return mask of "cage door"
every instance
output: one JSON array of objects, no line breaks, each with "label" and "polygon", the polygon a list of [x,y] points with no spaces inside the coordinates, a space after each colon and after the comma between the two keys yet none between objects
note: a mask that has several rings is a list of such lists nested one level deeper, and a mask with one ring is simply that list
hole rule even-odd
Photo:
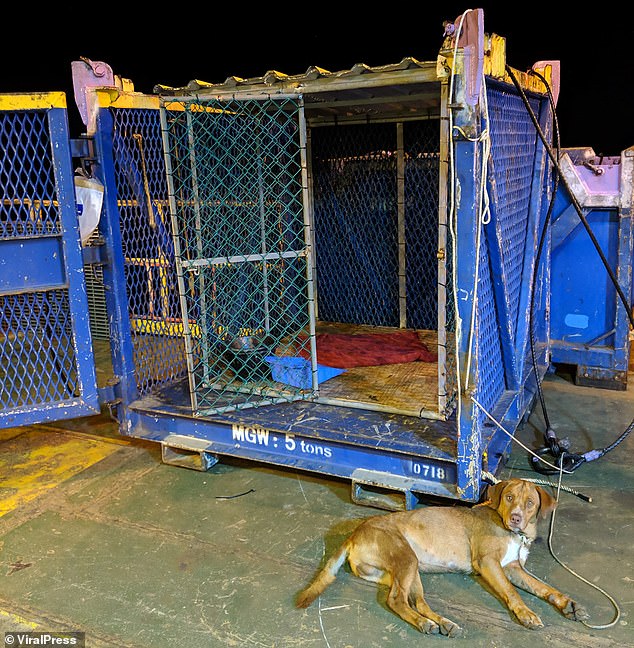
[{"label": "cage door", "polygon": [[98,413],[99,409],[92,345],[88,317],[88,306],[78,231],[78,224],[64,95],[60,92],[31,95],[0,95],[0,172],[2,195],[0,203],[0,428],[50,421]]},{"label": "cage door", "polygon": [[305,122],[300,98],[295,97],[230,100],[192,98],[163,101],[161,115],[179,289],[188,362],[189,381],[193,412],[201,415],[313,397],[317,384],[309,229],[306,205]]}]

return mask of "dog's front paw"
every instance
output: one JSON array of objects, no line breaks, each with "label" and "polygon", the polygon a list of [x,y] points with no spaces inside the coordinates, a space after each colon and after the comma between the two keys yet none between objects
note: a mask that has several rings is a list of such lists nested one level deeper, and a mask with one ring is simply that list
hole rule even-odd
[{"label": "dog's front paw", "polygon": [[570,599],[566,605],[561,611],[564,616],[569,619],[576,621],[581,621],[589,618],[589,615],[583,606]]},{"label": "dog's front paw", "polygon": [[521,624],[527,628],[532,629],[537,629],[543,627],[543,623],[539,616],[538,616],[528,608],[524,608],[516,611],[516,615]]},{"label": "dog's front paw", "polygon": [[439,634],[440,630],[439,626],[435,622],[430,619],[422,616],[417,626],[419,631],[425,634]]},{"label": "dog's front paw", "polygon": [[453,638],[461,636],[464,630],[458,625],[452,621],[443,617],[440,626],[440,634]]},{"label": "dog's front paw", "polygon": [[427,618],[424,616],[418,626],[420,631],[426,634],[438,634],[454,638],[460,636],[463,632],[462,628],[452,621],[440,616],[437,622]]}]

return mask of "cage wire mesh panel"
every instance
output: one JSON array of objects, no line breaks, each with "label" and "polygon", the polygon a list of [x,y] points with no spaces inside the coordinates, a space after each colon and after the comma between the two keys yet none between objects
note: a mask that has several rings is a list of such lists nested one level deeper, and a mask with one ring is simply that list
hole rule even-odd
[{"label": "cage wire mesh panel", "polygon": [[[403,122],[403,137],[405,180],[404,191],[405,215],[405,248],[406,326],[418,329],[437,331],[438,349],[444,343],[444,354],[439,353],[438,382],[438,411],[443,418],[448,418],[454,409],[457,392],[455,338],[455,313],[452,276],[453,260],[449,252],[452,248],[451,232],[440,219],[441,211],[446,208],[440,205],[439,184],[445,180],[440,177],[440,153],[439,148],[440,124],[438,120]],[[444,235],[442,244],[440,238],[441,227]],[[446,254],[438,255],[442,247]],[[444,271],[439,274],[439,264]]]},{"label": "cage wire mesh panel", "polygon": [[132,329],[133,356],[138,390],[140,395],[187,375],[181,315],[178,292],[162,138],[159,109],[115,108],[112,112],[114,128],[113,137],[114,166],[124,261],[129,315]]},{"label": "cage wire mesh panel", "polygon": [[[84,269],[90,319],[90,328],[93,340],[107,341],[110,337],[106,304],[103,270],[99,264],[84,264]],[[91,247],[97,245],[99,237],[97,232],[94,232],[86,244]]]},{"label": "cage wire mesh panel", "polygon": [[[454,331],[453,303],[450,299],[448,313],[439,313],[438,291],[447,289],[438,282],[440,137],[440,122],[436,119],[414,121],[343,125],[314,128],[311,134],[311,167],[313,183],[313,214],[315,235],[317,312],[319,322],[354,324],[376,327],[406,328],[434,332],[432,344],[437,344],[439,328]],[[443,373],[455,374],[454,352],[451,348]],[[431,397],[433,411],[439,411],[438,384],[435,380]],[[451,408],[450,398],[444,392],[443,415]],[[453,389],[454,380],[450,377],[443,389]],[[425,412],[431,410],[425,398]]]},{"label": "cage wire mesh panel", "polygon": [[477,333],[475,347],[475,351],[478,375],[475,396],[482,406],[489,411],[497,402],[505,388],[504,368],[498,322],[492,285],[493,280],[489,255],[484,237],[481,237],[479,255],[478,298],[475,324]]},{"label": "cage wire mesh panel", "polygon": [[[58,418],[71,411],[84,412],[85,396],[94,406],[97,400],[93,366],[89,351],[90,334],[84,311],[87,304],[83,279],[75,271],[82,268],[65,110],[64,109],[0,111],[0,324],[0,420],[12,422],[36,422]],[[11,416],[11,412],[24,414],[23,418]],[[70,267],[74,260],[79,268]],[[34,95],[32,105],[38,101]]]},{"label": "cage wire mesh panel", "polygon": [[3,296],[0,317],[1,336],[2,341],[0,353],[0,398],[3,408],[12,409],[61,401],[79,396],[67,291],[58,290]]},{"label": "cage wire mesh panel", "polygon": [[[435,120],[404,122],[405,172],[405,195],[406,289],[407,325],[412,328],[434,330],[438,328],[438,275],[437,264],[438,240],[439,160],[439,122]],[[454,326],[450,320],[449,327]]]},{"label": "cage wire mesh panel", "polygon": [[438,120],[405,122],[403,152],[404,158],[405,260],[406,288],[404,301],[400,300],[399,289],[398,176],[398,156],[397,127],[396,123],[326,127],[313,130],[311,153],[314,187],[314,212],[317,265],[318,311],[320,320],[382,326],[399,326],[402,320],[400,310],[406,308],[405,325],[411,328],[436,329],[438,325],[437,293],[438,196],[439,144]]},{"label": "cage wire mesh panel", "polygon": [[[315,366],[310,271],[307,240],[308,228],[304,218],[302,175],[306,172],[301,150],[301,100],[295,97],[270,100],[250,99],[221,101],[211,98],[186,100],[161,106],[174,229],[177,234],[177,256],[183,317],[187,322],[186,337],[193,409],[198,415],[305,398],[313,394]],[[289,357],[299,361],[299,371],[285,367]]]},{"label": "cage wire mesh panel", "polygon": [[[535,128],[521,98],[510,90],[499,87],[489,87],[488,99],[492,146],[491,153],[495,175],[495,216],[500,226],[502,249],[502,272],[506,279],[505,286],[508,318],[512,339],[515,340],[518,323],[518,313],[528,233],[528,220],[535,161],[537,137]],[[539,114],[540,102],[532,98],[531,102],[534,113]]]},{"label": "cage wire mesh panel", "polygon": [[316,275],[319,319],[323,321],[399,327],[399,266],[398,262],[396,129],[394,123],[324,127],[313,130],[311,141],[311,156],[313,179],[315,241],[317,265]]},{"label": "cage wire mesh panel", "polygon": [[[531,208],[531,194],[535,175],[537,137],[535,128],[520,97],[507,87],[490,84],[487,90],[491,144],[491,158],[490,171],[495,179],[489,185],[490,199],[494,206],[490,223],[481,227],[489,228],[486,237],[483,230],[479,253],[479,278],[476,320],[476,346],[477,378],[474,397],[487,411],[491,411],[506,388],[511,384],[521,383],[524,375],[512,376],[505,374],[505,367],[514,367],[513,362],[504,362],[502,338],[502,330],[508,330],[513,354],[519,356],[526,341],[521,339],[519,333],[519,321],[526,318],[526,311],[521,312],[522,296],[531,288],[526,284],[533,279],[526,271],[531,258],[535,256],[533,238],[528,228]],[[493,285],[497,274],[505,279],[497,284],[503,295],[504,309],[496,305]],[[540,101],[533,98],[531,104],[535,113],[539,115]],[[482,421],[485,415],[478,409],[475,416]]]}]

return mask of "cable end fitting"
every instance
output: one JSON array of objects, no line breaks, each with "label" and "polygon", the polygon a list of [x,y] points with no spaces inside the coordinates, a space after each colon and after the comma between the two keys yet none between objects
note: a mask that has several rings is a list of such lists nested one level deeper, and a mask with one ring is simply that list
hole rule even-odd
[{"label": "cable end fitting", "polygon": [[587,463],[597,459],[601,457],[605,454],[605,449],[596,449],[587,452],[581,455]]}]

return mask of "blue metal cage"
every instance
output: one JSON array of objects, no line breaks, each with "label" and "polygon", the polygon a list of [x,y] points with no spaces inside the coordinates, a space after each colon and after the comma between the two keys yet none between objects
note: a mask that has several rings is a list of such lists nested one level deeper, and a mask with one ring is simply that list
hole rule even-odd
[{"label": "blue metal cage", "polygon": [[[323,390],[311,391],[306,399],[205,412],[192,409],[187,371],[188,354],[197,355],[201,309],[187,298],[192,259],[183,264],[168,243],[170,235],[184,236],[179,220],[168,217],[170,191],[179,186],[168,173],[168,184],[158,159],[165,154],[165,130],[170,116],[162,106],[188,111],[207,120],[224,111],[222,101],[240,102],[240,93],[220,87],[191,95],[173,92],[152,110],[113,106],[98,113],[96,143],[102,169],[112,168],[115,191],[106,205],[105,241],[122,240],[125,287],[114,284],[111,291],[129,317],[117,362],[128,367],[122,389],[129,396],[119,408],[124,433],[161,442],[166,462],[208,467],[227,454],[351,479],[354,497],[361,502],[370,488],[403,493],[407,507],[425,493],[472,501],[479,497],[483,471],[495,471],[503,461],[512,433],[533,402],[536,370],[529,361],[528,307],[534,290],[539,373],[547,368],[547,295],[549,288],[549,256],[542,258],[536,273],[536,241],[542,229],[550,186],[546,154],[518,94],[507,81],[486,78],[486,104],[467,105],[460,79],[456,77],[454,103],[463,101],[463,110],[449,109],[447,84],[418,70],[416,91],[425,96],[425,113],[418,119],[390,113],[383,104],[372,108],[381,118],[374,123],[365,113],[344,123],[322,110],[319,86],[304,85],[298,127],[307,129],[305,169],[316,287],[316,322],[400,329],[433,329],[445,382],[434,376],[434,391],[442,394],[445,408],[419,414],[323,397]],[[552,111],[545,94],[529,92],[531,106],[547,132]],[[246,101],[275,102],[285,89],[264,96],[254,84],[240,89]],[[193,146],[171,162],[201,157]],[[454,129],[450,134],[441,117],[452,110]],[[349,99],[341,103],[349,113],[364,108]],[[358,95],[367,81],[359,77],[354,88]],[[461,197],[451,206],[451,184]],[[206,170],[203,162],[195,167],[198,179]],[[177,309],[179,271],[182,311]],[[406,255],[399,257],[399,242],[405,241]],[[201,366],[201,355],[190,366]],[[449,172],[450,153],[455,175]]]},{"label": "blue metal cage", "polygon": [[79,241],[65,101],[62,92],[33,96],[2,97],[0,115],[0,183],[2,194],[0,201],[0,426],[9,427],[95,413],[98,409],[87,302]]}]

